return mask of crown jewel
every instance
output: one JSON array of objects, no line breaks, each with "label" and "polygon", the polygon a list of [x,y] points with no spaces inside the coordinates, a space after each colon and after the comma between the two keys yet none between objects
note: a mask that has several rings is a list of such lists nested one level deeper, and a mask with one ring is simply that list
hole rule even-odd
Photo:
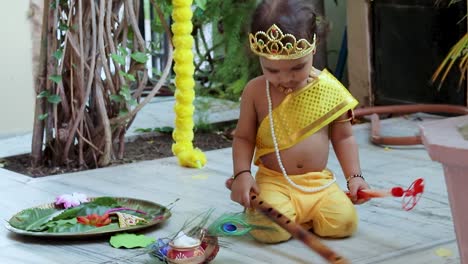
[{"label": "crown jewel", "polygon": [[311,43],[305,39],[296,40],[295,36],[291,34],[284,34],[276,24],[274,24],[266,31],[268,32],[259,31],[254,34],[250,33],[249,35],[250,47],[253,52],[258,55],[273,60],[288,60],[301,58],[315,50],[316,44],[316,35],[314,34],[312,43]]}]

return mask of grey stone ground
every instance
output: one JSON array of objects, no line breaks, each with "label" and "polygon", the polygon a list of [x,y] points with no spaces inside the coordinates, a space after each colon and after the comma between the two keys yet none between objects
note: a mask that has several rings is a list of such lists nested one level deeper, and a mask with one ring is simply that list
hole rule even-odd
[{"label": "grey stone ground", "polygon": [[[354,263],[460,263],[450,208],[441,164],[431,161],[423,146],[386,148],[368,143],[369,124],[354,125],[355,136],[358,140],[363,173],[373,188],[386,189],[396,186],[408,186],[415,178],[424,177],[426,184],[426,191],[416,208],[408,212],[401,210],[401,200],[396,198],[375,199],[359,207],[360,225],[358,232],[351,238],[339,240],[322,239],[324,243]],[[1,218],[7,220],[20,210],[53,201],[58,194],[80,192],[93,196],[122,196],[144,199],[166,205],[180,198],[169,221],[158,228],[144,232],[147,236],[162,237],[171,234],[180,228],[186,219],[210,208],[216,208],[215,214],[226,212],[239,212],[243,208],[229,200],[229,193],[224,187],[224,180],[232,174],[231,148],[207,152],[208,164],[202,169],[181,168],[174,157],[93,170],[32,179],[0,168],[0,191]],[[0,228],[0,262],[5,263],[78,263],[153,263],[146,253],[139,250],[123,250],[110,247],[107,239],[96,239],[81,241],[32,238],[15,235],[4,228]],[[260,245],[249,239],[228,239],[224,240],[228,247],[222,248],[214,263],[325,263],[319,256],[295,240],[276,245]],[[151,103],[139,116],[132,127],[142,128],[171,125],[173,121],[172,109],[173,100],[167,98]],[[407,135],[417,133],[421,116],[411,116],[404,118],[396,118],[383,121],[382,133],[388,135]],[[29,152],[30,135],[0,140],[0,157]],[[210,122],[237,119],[238,107],[221,102],[208,110]],[[332,153],[328,166],[337,174],[338,182],[345,189],[345,183],[336,158]],[[436,117],[422,115],[422,119],[427,120]],[[450,256],[444,257],[439,253],[445,251]]]}]

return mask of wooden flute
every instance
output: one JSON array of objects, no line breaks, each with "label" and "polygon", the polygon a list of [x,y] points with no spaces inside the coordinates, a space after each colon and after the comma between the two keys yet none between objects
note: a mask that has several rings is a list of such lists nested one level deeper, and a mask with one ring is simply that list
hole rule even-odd
[{"label": "wooden flute", "polygon": [[259,199],[256,194],[252,193],[250,195],[252,207],[258,210],[291,234],[295,238],[301,241],[311,249],[316,252],[330,263],[339,264],[345,264],[350,262],[340,255],[339,255],[324,244],[313,234],[283,215],[270,205],[266,202]]}]

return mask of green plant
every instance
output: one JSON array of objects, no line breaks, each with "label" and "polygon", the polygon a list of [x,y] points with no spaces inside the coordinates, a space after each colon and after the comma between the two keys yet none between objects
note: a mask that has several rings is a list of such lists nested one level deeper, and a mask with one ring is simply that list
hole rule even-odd
[{"label": "green plant", "polygon": [[[458,86],[459,90],[466,79],[466,75],[468,70],[468,33],[465,34],[451,49],[448,54],[433,74],[432,79],[433,83],[440,78],[438,89],[440,89],[446,78],[448,74],[452,69],[456,62],[458,62],[458,67],[460,75]],[[468,140],[468,124],[463,124],[456,128],[465,140]],[[449,6],[462,1],[460,0],[436,0],[436,5],[447,5]],[[466,15],[459,21],[461,22],[466,19],[467,15]]]},{"label": "green plant", "polygon": [[[194,3],[193,30],[192,34],[195,39],[194,46],[198,59],[195,63],[195,78],[197,82],[196,91],[198,95],[235,100],[238,100],[241,93],[248,80],[258,75],[260,71],[258,60],[250,56],[247,56],[247,28],[250,16],[256,4],[257,0],[209,0],[196,0]],[[163,32],[164,27],[160,17],[167,17],[172,11],[172,6],[171,1],[165,0],[160,3],[159,7],[155,13],[161,14],[152,21],[153,28],[159,32]],[[211,42],[204,31],[211,27],[212,38]]]},{"label": "green plant", "polygon": [[467,124],[457,127],[458,131],[462,136],[465,140],[468,140],[468,124]]},{"label": "green plant", "polygon": [[[464,33],[466,34],[454,45],[445,58],[435,71],[432,77],[432,82],[436,82],[440,78],[438,89],[440,89],[446,78],[448,74],[452,69],[456,62],[458,62],[458,67],[460,75],[459,84],[460,88],[466,78],[466,74],[468,69],[468,33]],[[436,0],[436,5],[446,5],[450,6],[461,1],[462,0]],[[466,18],[466,14],[460,21],[461,23]]]},{"label": "green plant", "polygon": [[209,99],[205,98],[198,97],[194,102],[195,110],[196,113],[195,118],[195,124],[194,129],[195,131],[204,132],[212,132],[214,128],[209,119],[209,111],[212,105],[211,101]]},{"label": "green plant", "polygon": [[143,133],[158,132],[158,133],[171,134],[174,130],[174,128],[173,127],[165,126],[164,127],[148,128],[139,128],[135,129],[135,132]]},{"label": "green plant", "polygon": [[134,0],[94,1],[44,0],[40,59],[35,90],[37,95],[31,155],[34,166],[46,165],[51,166],[69,165],[74,162],[73,166],[88,167],[107,166],[114,157],[122,158],[124,151],[124,137],[136,114],[157,92],[169,73],[173,52],[169,52],[168,61],[159,81],[143,101],[141,95],[148,81],[148,71],[145,64],[152,50],[148,50],[138,28],[138,13],[140,1]]},{"label": "green plant", "polygon": [[248,80],[260,74],[260,68],[257,59],[248,55],[247,51],[248,47],[247,36],[251,14],[257,2],[253,1],[217,0],[219,1],[209,1],[206,10],[199,16],[208,17],[214,22],[218,21],[213,31],[217,33],[213,47],[217,56],[213,58],[212,64],[207,67],[210,73],[207,77],[210,82],[199,90],[203,91],[206,90],[206,94],[218,95],[216,96],[237,101]]}]

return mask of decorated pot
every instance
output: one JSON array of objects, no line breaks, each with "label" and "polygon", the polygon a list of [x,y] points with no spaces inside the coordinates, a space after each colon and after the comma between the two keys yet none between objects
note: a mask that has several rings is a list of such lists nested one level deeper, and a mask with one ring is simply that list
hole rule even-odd
[{"label": "decorated pot", "polygon": [[205,259],[203,263],[208,263],[213,260],[216,256],[219,250],[218,237],[216,236],[208,235],[206,231],[207,230],[202,230],[202,238],[201,247],[204,249],[205,253]]},{"label": "decorated pot", "polygon": [[192,246],[185,247],[181,247],[175,246],[171,243],[169,243],[170,248],[167,253],[167,261],[172,264],[199,264],[204,262],[205,258],[205,252],[200,243],[198,243]]}]

